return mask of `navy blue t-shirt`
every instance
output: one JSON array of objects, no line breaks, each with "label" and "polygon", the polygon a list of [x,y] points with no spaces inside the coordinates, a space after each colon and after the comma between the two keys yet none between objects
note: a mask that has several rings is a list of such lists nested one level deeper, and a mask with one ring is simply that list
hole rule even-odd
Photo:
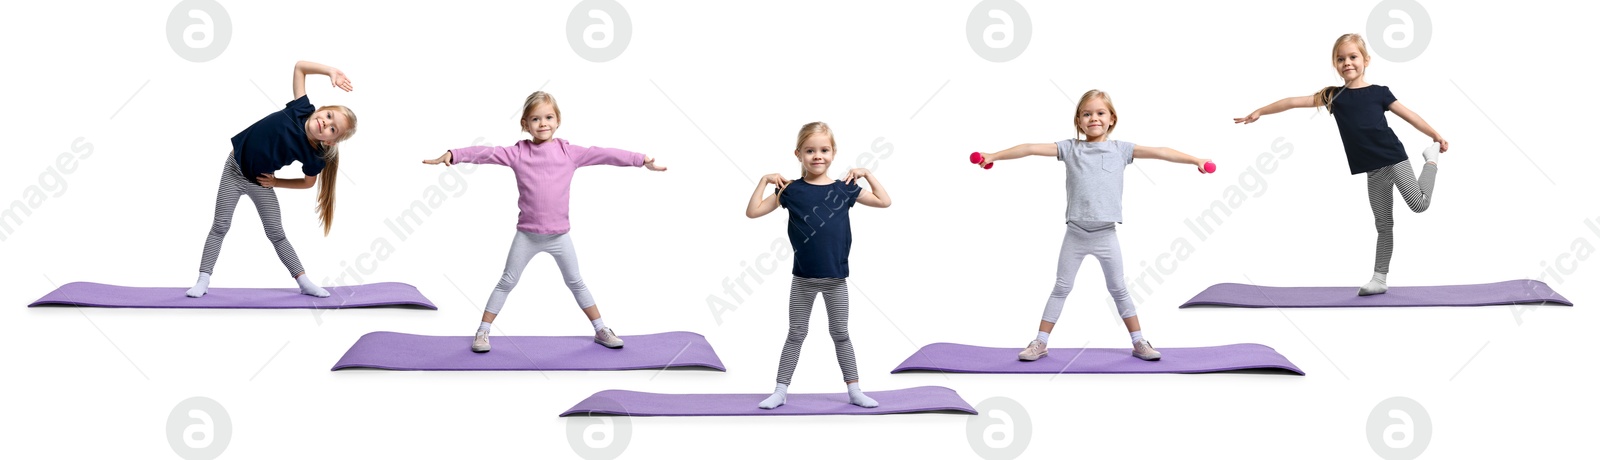
[{"label": "navy blue t-shirt", "polygon": [[845,278],[849,276],[848,257],[852,240],[848,210],[856,203],[856,198],[862,189],[858,186],[837,180],[827,185],[814,185],[798,179],[789,183],[780,196],[778,203],[789,211],[788,236],[794,251],[793,275],[805,278]]},{"label": "navy blue t-shirt", "polygon": [[325,168],[322,150],[310,144],[304,125],[315,109],[306,95],[286,104],[283,110],[271,113],[239,133],[231,139],[236,160],[245,178],[257,184],[257,175],[273,173],[297,160],[302,164],[302,172],[307,176],[317,175]]},{"label": "navy blue t-shirt", "polygon": [[1370,85],[1358,89],[1331,88],[1335,95],[1329,105],[1329,109],[1336,120],[1349,165],[1351,174],[1361,174],[1408,160],[1407,155],[1401,142],[1388,125],[1385,113],[1396,99],[1386,86]]}]

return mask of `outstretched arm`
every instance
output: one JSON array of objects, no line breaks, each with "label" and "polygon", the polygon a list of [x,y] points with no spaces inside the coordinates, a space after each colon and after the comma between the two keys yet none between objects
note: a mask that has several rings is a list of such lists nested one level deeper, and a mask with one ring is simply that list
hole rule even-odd
[{"label": "outstretched arm", "polygon": [[301,189],[309,189],[315,185],[317,176],[313,175],[297,179],[278,179],[272,174],[260,174],[257,179],[258,183],[263,187],[272,188]]},{"label": "outstretched arm", "polygon": [[309,74],[325,75],[330,76],[333,86],[348,92],[353,90],[352,84],[342,71],[330,66],[307,61],[298,61],[295,66],[292,82],[293,86],[294,100],[306,95],[305,88],[305,76]]},{"label": "outstretched arm", "polygon": [[1206,173],[1204,165],[1212,160],[1199,158],[1179,151],[1174,149],[1163,147],[1150,147],[1134,145],[1133,156],[1136,159],[1158,159],[1170,162],[1184,164],[1190,164],[1196,166],[1201,173]]},{"label": "outstretched arm", "polygon": [[1254,122],[1262,116],[1279,113],[1294,108],[1311,108],[1316,106],[1316,100],[1315,96],[1302,96],[1298,97],[1292,97],[1279,100],[1261,108],[1242,118],[1234,118],[1235,124],[1246,124]]},{"label": "outstretched arm", "polygon": [[1448,142],[1442,138],[1440,134],[1418,115],[1399,102],[1395,101],[1389,105],[1389,110],[1393,112],[1414,127],[1420,132],[1428,136],[1435,142],[1440,144],[1440,152],[1444,152],[1448,150]]},{"label": "outstretched arm", "polygon": [[422,160],[423,164],[435,165],[438,164],[443,164],[447,166],[451,166],[454,164],[452,151],[447,150],[447,152],[436,159],[428,160]]},{"label": "outstretched arm", "polygon": [[[764,176],[759,180],[747,206],[746,214],[747,218],[756,218],[769,214],[778,208],[780,196],[790,181],[775,173]],[[763,193],[768,184],[779,186],[778,192],[764,198]]]},{"label": "outstretched arm", "polygon": [[1022,144],[1003,150],[999,152],[986,154],[980,153],[982,160],[978,165],[981,167],[986,166],[996,161],[1016,159],[1028,156],[1044,156],[1053,157],[1057,156],[1058,150],[1057,146],[1052,143],[1035,143],[1033,144]]},{"label": "outstretched arm", "polygon": [[849,171],[843,181],[848,184],[853,184],[855,180],[862,178],[866,179],[870,188],[869,193],[858,193],[857,202],[868,206],[880,208],[888,208],[891,204],[891,200],[887,191],[877,180],[875,176],[870,170],[863,168],[856,168]]}]

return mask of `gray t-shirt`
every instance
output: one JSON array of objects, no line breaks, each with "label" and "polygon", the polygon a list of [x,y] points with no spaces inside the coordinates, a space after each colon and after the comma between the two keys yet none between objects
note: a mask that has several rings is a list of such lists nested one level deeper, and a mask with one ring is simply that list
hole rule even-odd
[{"label": "gray t-shirt", "polygon": [[1056,142],[1058,149],[1058,160],[1063,161],[1066,168],[1067,211],[1066,218],[1068,222],[1122,222],[1122,202],[1125,167],[1133,161],[1134,144],[1123,141],[1089,142],[1072,139]]}]

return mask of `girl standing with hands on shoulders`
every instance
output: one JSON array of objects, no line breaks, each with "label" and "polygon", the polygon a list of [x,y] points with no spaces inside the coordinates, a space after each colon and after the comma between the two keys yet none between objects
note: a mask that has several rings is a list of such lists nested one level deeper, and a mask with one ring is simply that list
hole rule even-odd
[{"label": "girl standing with hands on shoulders", "polygon": [[552,256],[576,302],[593,325],[595,342],[608,348],[620,348],[625,344],[603,321],[597,305],[581,276],[570,231],[569,206],[572,179],[577,168],[591,165],[642,166],[653,171],[665,171],[666,167],[655,165],[655,159],[643,154],[612,148],[576,146],[553,135],[561,123],[561,113],[556,101],[548,92],[536,91],[525,99],[520,127],[532,136],[509,147],[469,147],[452,149],[436,159],[423,160],[423,164],[442,164],[448,166],[458,163],[494,164],[510,167],[517,179],[519,216],[517,227],[501,279],[491,293],[471,346],[472,352],[490,352],[489,335],[492,323],[498,315],[529,261],[540,252],[547,252]]},{"label": "girl standing with hands on shoulders", "polygon": [[[827,309],[828,327],[847,389],[850,404],[868,408],[875,407],[879,404],[860,389],[854,351],[848,332],[848,295],[846,279],[849,275],[848,257],[852,242],[848,210],[858,202],[871,207],[886,208],[892,204],[888,193],[870,170],[859,168],[850,170],[841,181],[832,179],[826,175],[836,152],[835,137],[826,123],[812,122],[803,126],[799,133],[795,153],[802,166],[802,180],[791,181],[776,173],[763,176],[755,188],[746,209],[746,217],[755,218],[769,214],[781,206],[789,210],[788,236],[794,252],[793,278],[789,304],[790,326],[780,359],[775,392],[757,405],[763,409],[772,409],[785,404],[788,386],[798,361],[802,343],[807,334],[812,307],[818,294],[822,295]],[[861,178],[867,181],[871,191],[864,193],[857,183]],[[777,186],[776,194],[762,197],[768,185]]]},{"label": "girl standing with hands on shoulders", "polygon": [[[245,129],[231,139],[233,149],[225,161],[216,198],[213,224],[203,247],[199,276],[194,286],[185,293],[189,297],[201,297],[207,293],[212,272],[220,252],[222,242],[230,228],[233,213],[241,196],[249,196],[261,218],[264,229],[280,260],[297,283],[302,294],[327,298],[329,293],[311,281],[284,232],[281,213],[274,188],[305,189],[318,185],[317,207],[325,236],[331,228],[335,202],[335,190],[339,161],[338,144],[352,136],[356,130],[356,116],[349,108],[333,105],[314,108],[305,92],[306,74],[328,75],[333,86],[348,92],[354,88],[343,72],[332,67],[300,60],[294,67],[292,85],[295,98],[281,110],[270,114]],[[279,179],[275,177],[276,170],[299,161],[304,177],[296,179]]]},{"label": "girl standing with hands on shoulders", "polygon": [[1209,160],[1197,158],[1170,148],[1140,146],[1129,142],[1109,140],[1109,136],[1118,121],[1117,113],[1108,94],[1098,90],[1090,90],[1081,97],[1075,112],[1075,131],[1085,139],[1072,138],[1052,144],[1023,144],[991,154],[981,154],[980,168],[997,161],[1016,159],[1028,156],[1052,156],[1066,164],[1068,203],[1066,215],[1067,228],[1060,252],[1055,285],[1047,301],[1036,339],[1030,342],[1017,356],[1023,361],[1033,361],[1048,355],[1048,339],[1075,281],[1076,274],[1085,256],[1093,254],[1099,261],[1106,279],[1106,285],[1131,336],[1133,356],[1148,361],[1159,360],[1161,355],[1144,337],[1131,296],[1127,290],[1120,244],[1116,235],[1116,225],[1122,221],[1122,196],[1125,167],[1135,159],[1156,159],[1195,166],[1201,173],[1208,173]]},{"label": "girl standing with hands on shoulders", "polygon": [[[1282,112],[1292,108],[1327,107],[1336,120],[1351,174],[1366,173],[1369,196],[1378,235],[1373,278],[1358,290],[1360,296],[1383,294],[1387,289],[1387,276],[1393,249],[1393,191],[1397,188],[1410,209],[1417,214],[1426,211],[1431,203],[1440,154],[1448,150],[1449,143],[1418,115],[1400,103],[1387,87],[1365,82],[1365,71],[1370,62],[1364,39],[1358,34],[1345,34],[1337,39],[1333,49],[1332,64],[1346,84],[1340,87],[1327,87],[1310,96],[1290,97],[1272,103],[1234,121],[1239,124],[1253,123],[1262,116]],[[1420,177],[1413,177],[1412,168],[1403,145],[1388,124],[1384,111],[1393,112],[1434,141],[1422,153],[1425,162]]]}]

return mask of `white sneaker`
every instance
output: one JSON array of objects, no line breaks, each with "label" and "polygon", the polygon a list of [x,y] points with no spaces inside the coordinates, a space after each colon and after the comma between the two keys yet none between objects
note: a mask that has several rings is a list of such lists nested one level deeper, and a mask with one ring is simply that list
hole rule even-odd
[{"label": "white sneaker", "polygon": [[475,335],[471,347],[472,352],[483,353],[490,351],[490,345],[488,332],[482,331],[478,331]]},{"label": "white sneaker", "polygon": [[609,348],[615,349],[623,347],[624,343],[608,326],[596,332],[594,339],[595,342]]},{"label": "white sneaker", "polygon": [[1022,361],[1034,361],[1046,356],[1048,353],[1047,345],[1042,341],[1035,339],[1028,344],[1026,348],[1019,353],[1018,359]]},{"label": "white sneaker", "polygon": [[1133,348],[1132,355],[1142,360],[1151,361],[1159,360],[1161,357],[1161,353],[1155,349],[1147,340],[1141,339],[1133,344]]}]

